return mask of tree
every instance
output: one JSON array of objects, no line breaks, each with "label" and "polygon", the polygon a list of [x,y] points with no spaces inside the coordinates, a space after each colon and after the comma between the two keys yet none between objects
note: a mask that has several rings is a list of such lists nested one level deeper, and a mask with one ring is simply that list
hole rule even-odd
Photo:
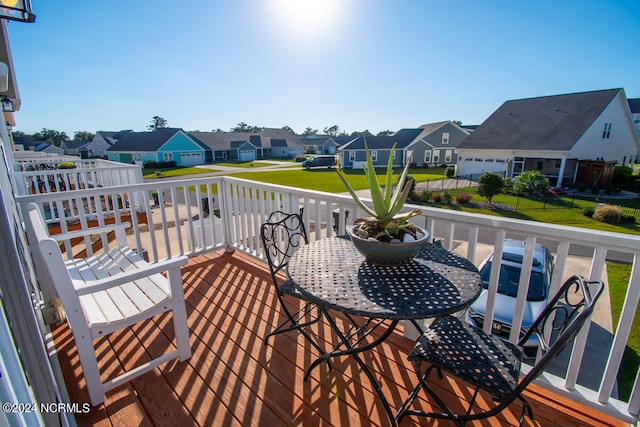
[{"label": "tree", "polygon": [[453,120],[452,122],[457,125],[460,126],[462,126],[462,121],[458,120]]},{"label": "tree", "polygon": [[493,197],[501,192],[504,186],[503,178],[498,174],[494,172],[484,172],[481,176],[478,182],[478,194],[481,196],[486,198],[490,205]]},{"label": "tree", "polygon": [[290,132],[295,135],[296,135],[296,132],[290,127],[285,125],[285,126],[282,127],[283,130],[286,130]]},{"label": "tree", "polygon": [[388,130],[384,130],[377,133],[376,136],[388,136],[392,134],[392,131]]},{"label": "tree", "polygon": [[338,136],[340,134],[340,130],[338,126],[336,125],[332,125],[334,126],[326,127],[324,128],[323,132],[327,135],[334,137]]},{"label": "tree", "polygon": [[318,134],[318,130],[316,129],[312,129],[311,127],[307,127],[302,134],[302,136],[307,136],[316,135]]},{"label": "tree", "polygon": [[165,128],[169,127],[168,126],[167,120],[159,116],[153,116],[151,123],[147,127],[148,130],[155,131],[159,129]]},{"label": "tree", "polygon": [[367,129],[363,130],[365,131],[356,131],[352,132],[350,136],[352,137],[363,136],[375,136]]},{"label": "tree", "polygon": [[68,135],[64,132],[44,128],[39,132],[33,134],[32,139],[36,141],[47,141],[50,145],[54,145],[60,147],[61,143],[69,140]]},{"label": "tree", "polygon": [[254,133],[258,133],[262,132],[263,128],[259,126],[255,126],[249,125],[244,122],[239,122],[235,127],[231,129],[231,132],[243,132]]},{"label": "tree", "polygon": [[74,134],[73,140],[80,141],[92,141],[95,135],[92,133],[85,131],[76,131]]},{"label": "tree", "polygon": [[218,128],[214,129],[216,130],[212,130],[212,133],[224,133],[224,131],[222,129]]},{"label": "tree", "polygon": [[534,194],[539,193],[543,194],[547,192],[549,188],[549,182],[547,178],[542,175],[539,171],[527,171],[516,177],[514,184],[514,191],[518,194]]}]

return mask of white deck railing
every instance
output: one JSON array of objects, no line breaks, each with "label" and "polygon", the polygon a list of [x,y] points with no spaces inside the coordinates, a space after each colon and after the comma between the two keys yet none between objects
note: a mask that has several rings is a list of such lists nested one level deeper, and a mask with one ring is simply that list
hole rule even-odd
[{"label": "white deck railing", "polygon": [[[214,177],[90,189],[72,192],[60,192],[16,197],[21,207],[32,201],[40,205],[51,223],[59,223],[63,233],[74,227],[86,228],[94,222],[101,225],[110,220],[132,222],[131,246],[147,253],[152,261],[178,255],[193,255],[220,248],[238,249],[264,259],[258,238],[260,225],[273,210],[296,211],[301,210],[312,240],[344,233],[345,226],[361,214],[351,197],[226,177]],[[617,375],[640,297],[640,272],[639,268],[640,236],[598,231],[418,206],[424,212],[415,222],[424,226],[449,249],[462,242],[467,244],[464,255],[478,265],[479,248],[487,245],[500,256],[505,238],[525,239],[530,252],[537,241],[543,240],[555,250],[555,268],[551,283],[551,293],[560,286],[573,250],[586,251],[589,268],[581,273],[591,279],[601,279],[608,252],[627,258],[632,262],[632,271],[624,306],[609,348],[600,348],[597,355],[605,370],[596,377],[596,383],[587,387],[578,383],[580,369],[585,353],[589,327],[576,340],[564,374],[558,376],[546,373],[537,383],[630,423],[635,423],[640,407],[640,387],[637,380],[629,402],[622,402],[614,398]],[[485,323],[485,329],[490,333],[498,269],[492,273]],[[520,291],[517,301],[511,340],[516,341],[527,291]],[[521,275],[521,288],[527,288],[530,269],[525,267]],[[74,250],[68,240],[64,246],[69,254]],[[45,298],[50,290],[42,290]],[[533,254],[526,252],[525,259]]]},{"label": "white deck railing", "polygon": [[[17,195],[38,194],[100,187],[123,186],[143,183],[141,166],[130,165],[98,159],[84,159],[74,158],[70,161],[68,157],[53,160],[45,159],[26,161],[15,161],[13,176],[14,190]],[[75,165],[75,169],[58,169],[58,165],[63,162],[71,162]]]}]

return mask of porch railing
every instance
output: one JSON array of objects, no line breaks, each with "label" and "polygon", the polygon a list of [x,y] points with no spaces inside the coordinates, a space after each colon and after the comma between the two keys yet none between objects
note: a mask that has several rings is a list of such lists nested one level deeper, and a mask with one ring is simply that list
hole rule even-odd
[{"label": "porch railing", "polygon": [[[141,166],[130,165],[98,159],[80,159],[76,157],[70,162],[68,157],[52,160],[45,158],[28,161],[15,161],[14,167],[15,171],[12,175],[14,179],[14,190],[17,195],[38,194],[100,187],[123,186],[134,184],[139,184],[143,182]],[[75,169],[59,169],[58,165],[63,162],[73,163]]]},{"label": "porch railing", "polygon": [[[312,240],[343,233],[347,224],[362,214],[350,197],[227,177],[210,177],[175,181],[165,181],[116,187],[95,188],[72,192],[66,191],[16,197],[19,206],[33,201],[40,206],[54,229],[65,233],[73,229],[105,224],[111,221],[132,223],[130,244],[154,261],[177,255],[193,255],[220,248],[241,250],[257,257],[264,258],[259,241],[259,226],[272,210],[301,211]],[[629,235],[417,206],[424,211],[415,222],[425,226],[448,250],[461,243],[467,243],[465,256],[477,264],[479,247],[487,243],[500,259],[505,238],[524,239],[531,253],[525,253],[524,259],[530,259],[535,242],[543,241],[555,251],[555,267],[551,282],[551,293],[560,286],[571,252],[578,249],[589,254],[590,269],[581,273],[591,279],[601,279],[608,254],[628,259],[633,265],[622,312],[609,348],[600,350],[604,369],[597,384],[586,386],[578,383],[578,376],[585,353],[589,327],[576,341],[566,367],[561,375],[546,373],[537,382],[543,386],[629,422],[635,422],[640,408],[640,383],[636,381],[628,403],[615,399],[616,380],[640,296],[640,237]],[[522,322],[526,294],[523,290],[518,296],[510,341],[515,341]],[[490,332],[493,318],[496,286],[490,286],[485,324],[486,331]],[[522,270],[520,287],[527,288],[531,266]],[[75,248],[68,240],[64,246],[68,254],[74,253]],[[497,284],[497,267],[491,274],[490,283]],[[89,255],[97,242],[86,242]],[[51,291],[43,290],[44,301]]]}]

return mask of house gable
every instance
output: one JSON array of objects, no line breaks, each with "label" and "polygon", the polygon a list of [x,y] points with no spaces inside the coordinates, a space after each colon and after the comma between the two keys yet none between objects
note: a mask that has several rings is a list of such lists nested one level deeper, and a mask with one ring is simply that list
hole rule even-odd
[{"label": "house gable", "polygon": [[500,107],[459,145],[458,149],[464,149],[547,150],[569,151],[621,90],[620,88],[605,90],[507,101]]}]

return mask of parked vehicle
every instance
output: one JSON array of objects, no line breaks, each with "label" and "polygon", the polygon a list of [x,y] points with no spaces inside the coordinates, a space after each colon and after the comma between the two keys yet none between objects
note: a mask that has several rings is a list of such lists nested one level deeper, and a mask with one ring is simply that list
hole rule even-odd
[{"label": "parked vehicle", "polygon": [[[494,316],[492,327],[493,334],[505,340],[509,339],[515,308],[525,246],[525,242],[520,240],[505,240],[499,278],[498,288],[495,301]],[[529,285],[524,311],[520,336],[524,335],[546,305],[549,297],[549,287],[554,264],[553,257],[545,246],[536,243]],[[492,252],[480,265],[479,269],[484,288],[479,297],[467,310],[466,321],[481,328],[483,327],[486,310],[487,295],[491,268],[495,256]],[[535,357],[538,345],[538,341],[535,335],[524,344],[524,352],[527,357]]]},{"label": "parked vehicle", "polygon": [[309,158],[302,163],[302,167],[308,170],[313,167],[325,167],[332,168],[336,164],[336,159],[334,155],[318,155],[313,157]]}]

